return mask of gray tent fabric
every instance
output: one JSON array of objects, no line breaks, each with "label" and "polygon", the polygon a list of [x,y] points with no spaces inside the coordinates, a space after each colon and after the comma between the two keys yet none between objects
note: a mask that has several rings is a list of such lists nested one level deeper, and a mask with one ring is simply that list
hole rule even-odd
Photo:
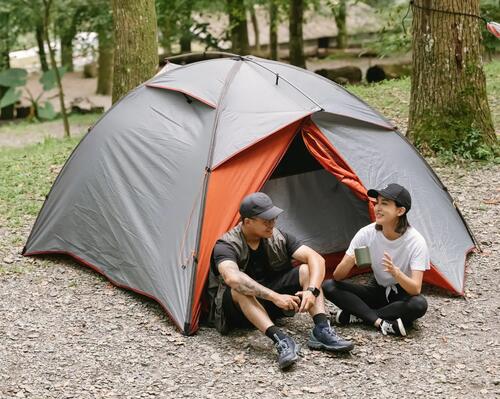
[{"label": "gray tent fabric", "polygon": [[[207,160],[209,136],[205,134],[204,127],[213,123],[213,110],[202,103],[188,104],[181,94],[143,87],[129,95],[103,117],[90,133],[84,138],[60,174],[39,216],[27,245],[29,252],[68,252],[93,265],[117,284],[133,288],[158,299],[172,317],[183,325],[187,309],[192,270],[190,262],[196,243],[204,169]],[[181,207],[178,198],[185,199]]]},{"label": "gray tent fabric", "polygon": [[334,176],[325,170],[319,170],[270,180],[265,184],[262,191],[268,194],[276,205],[285,210],[278,219],[277,226],[292,234],[305,244],[324,254],[342,251],[346,249],[355,233],[361,228],[371,223],[366,202],[359,199],[345,186],[338,181]]},{"label": "gray tent fabric", "polygon": [[[38,216],[24,249],[25,255],[48,253],[67,253],[97,270],[116,284],[152,297],[161,304],[181,330],[188,333],[193,307],[192,298],[197,267],[208,268],[197,263],[210,172],[239,154],[295,122],[311,119],[356,173],[365,187],[380,187],[389,182],[398,182],[408,187],[415,201],[409,220],[425,237],[431,249],[431,260],[459,294],[463,291],[465,253],[473,246],[472,238],[439,180],[411,146],[397,133],[389,122],[366,104],[339,86],[305,70],[253,57],[235,57],[199,62],[183,66],[172,65],[130,93],[111,108],[82,140],[69,158],[56,180]],[[357,230],[370,222],[367,204],[356,196],[333,175],[319,166],[314,170],[295,165],[293,173],[268,180],[262,190],[270,194],[278,205],[287,210],[279,222],[282,227],[322,253],[344,251]]]},{"label": "gray tent fabric", "polygon": [[408,220],[424,237],[430,249],[431,261],[454,287],[457,292],[463,292],[465,255],[474,245],[465,225],[443,185],[414,149],[397,132],[385,130],[344,118],[325,114],[315,114],[312,119],[325,135],[340,152],[367,188],[381,188],[392,182],[399,183],[408,189],[412,197],[412,209],[408,216]]}]

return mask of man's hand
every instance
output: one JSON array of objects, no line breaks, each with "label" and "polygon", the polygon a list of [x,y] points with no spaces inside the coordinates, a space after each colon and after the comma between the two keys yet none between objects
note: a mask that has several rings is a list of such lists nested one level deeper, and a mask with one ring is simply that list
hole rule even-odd
[{"label": "man's hand", "polygon": [[272,300],[273,303],[278,307],[284,310],[292,310],[296,312],[299,310],[299,306],[301,302],[299,297],[285,294],[276,294],[276,295]]},{"label": "man's hand", "polygon": [[383,266],[386,268],[383,270],[389,273],[396,279],[397,279],[397,275],[400,273],[400,269],[393,264],[391,256],[386,252],[384,250],[384,257],[382,261]]},{"label": "man's hand", "polygon": [[301,301],[300,305],[299,312],[306,312],[310,310],[312,306],[314,306],[316,299],[316,298],[312,292],[308,290],[304,290],[306,291],[300,291],[295,294],[295,295],[300,297]]}]

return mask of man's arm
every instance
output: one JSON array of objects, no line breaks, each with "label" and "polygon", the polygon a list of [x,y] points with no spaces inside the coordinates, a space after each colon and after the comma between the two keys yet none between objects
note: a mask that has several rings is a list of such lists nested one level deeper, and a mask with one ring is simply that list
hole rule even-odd
[{"label": "man's arm", "polygon": [[340,281],[346,278],[351,270],[355,264],[355,258],[346,254],[343,258],[342,260],[337,266],[333,274],[333,279],[337,281]]},{"label": "man's arm", "polygon": [[325,275],[325,261],[323,257],[311,248],[305,245],[302,245],[293,253],[292,257],[297,260],[303,263],[308,265],[309,269],[309,285],[320,289]]},{"label": "man's arm", "polygon": [[223,278],[225,283],[232,289],[246,296],[253,296],[271,301],[277,306],[283,309],[298,311],[300,300],[297,296],[283,294],[279,294],[272,290],[260,284],[254,280],[245,273],[240,271],[237,265],[234,261],[226,260],[219,263],[218,268],[219,272]]}]

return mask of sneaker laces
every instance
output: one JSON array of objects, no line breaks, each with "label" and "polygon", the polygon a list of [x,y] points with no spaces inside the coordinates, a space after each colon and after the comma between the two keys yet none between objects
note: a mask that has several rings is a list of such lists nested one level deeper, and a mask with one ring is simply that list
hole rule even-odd
[{"label": "sneaker laces", "polygon": [[275,344],[277,350],[280,354],[290,348],[288,341],[285,339],[280,339],[282,340],[278,340]]},{"label": "sneaker laces", "polygon": [[328,324],[325,328],[322,329],[323,332],[328,335],[337,340],[338,338],[338,337],[335,330]]},{"label": "sneaker laces", "polygon": [[383,335],[387,335],[387,333],[397,334],[396,333],[396,331],[395,331],[393,326],[392,323],[385,321],[383,321],[381,325],[381,328]]}]

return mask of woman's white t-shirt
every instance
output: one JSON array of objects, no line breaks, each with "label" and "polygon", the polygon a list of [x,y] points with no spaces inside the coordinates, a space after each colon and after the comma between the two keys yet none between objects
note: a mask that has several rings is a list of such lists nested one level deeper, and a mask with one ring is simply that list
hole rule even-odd
[{"label": "woman's white t-shirt", "polygon": [[381,286],[388,287],[397,284],[396,280],[389,273],[384,271],[384,267],[382,263],[384,251],[390,255],[395,266],[399,268],[406,276],[411,276],[411,270],[424,271],[430,269],[430,261],[429,252],[424,238],[415,228],[409,227],[403,235],[394,240],[390,240],[385,237],[382,231],[375,229],[375,222],[364,227],[358,231],[352,240],[346,252],[347,255],[354,256],[354,249],[365,246],[369,247],[372,263],[372,269],[377,282]]}]

